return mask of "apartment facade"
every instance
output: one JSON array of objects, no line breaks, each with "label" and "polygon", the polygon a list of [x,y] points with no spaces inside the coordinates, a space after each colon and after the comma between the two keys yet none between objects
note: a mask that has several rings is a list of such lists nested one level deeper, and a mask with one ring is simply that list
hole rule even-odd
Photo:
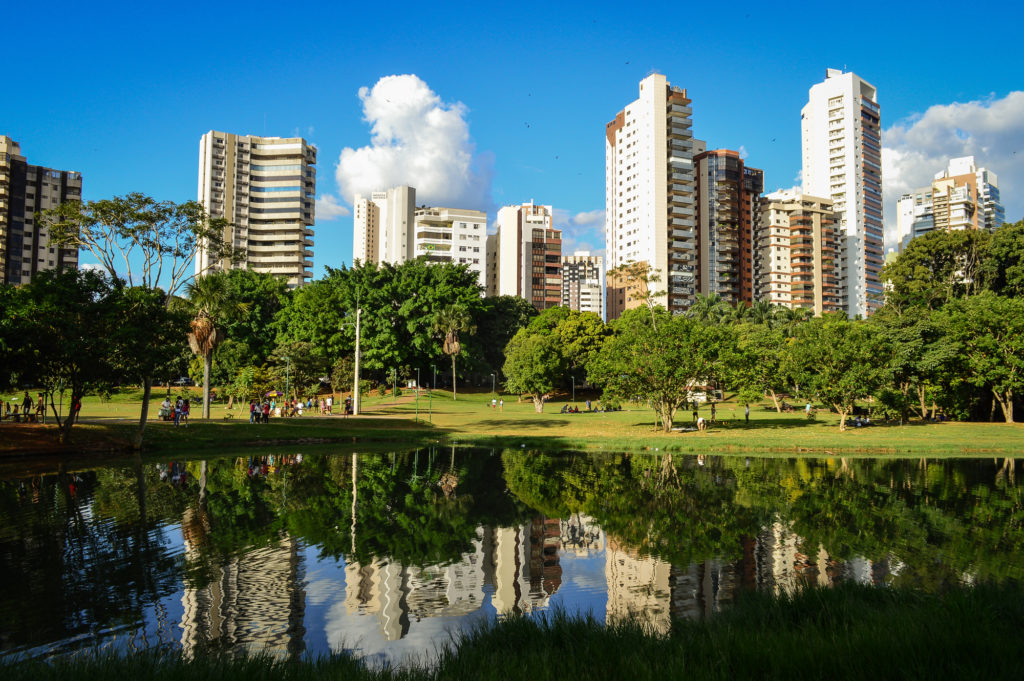
[{"label": "apartment facade", "polygon": [[902,196],[897,203],[897,230],[901,251],[912,239],[937,229],[946,230],[979,229],[993,230],[1005,222],[1005,211],[1000,201],[997,176],[987,169],[976,167],[973,156],[950,159],[945,170],[936,174],[931,185]]},{"label": "apartment facade", "polygon": [[51,243],[48,230],[44,224],[36,224],[35,213],[57,207],[66,202],[81,202],[82,178],[79,172],[58,170],[30,164],[21,153],[20,145],[9,137],[0,134],[0,281],[5,284],[20,285],[29,283],[36,274],[42,271],[78,267],[78,248],[64,248]]},{"label": "apartment facade", "polygon": [[698,154],[694,159],[697,182],[697,232],[698,252],[696,276],[697,291],[703,295],[716,294],[731,305],[750,304],[753,300],[753,232],[760,197],[763,191],[763,170],[746,167],[738,152],[727,150],[713,150]]},{"label": "apartment facade", "polygon": [[586,251],[578,251],[571,255],[562,257],[562,296],[561,305],[570,309],[583,312],[593,312],[605,319],[604,297],[605,283],[604,278],[603,257],[592,255]]},{"label": "apartment facade", "polygon": [[420,207],[414,211],[414,232],[412,240],[412,258],[425,257],[428,262],[462,264],[476,274],[481,288],[485,287],[486,271],[487,213],[475,210],[443,207]]},{"label": "apartment facade", "polygon": [[817,316],[842,309],[838,263],[840,234],[837,222],[839,218],[830,199],[795,193],[781,192],[766,196],[762,202],[755,232],[754,299],[794,309],[809,308]]},{"label": "apartment facade", "polygon": [[201,248],[196,260],[196,274],[216,269],[245,268],[284,277],[289,287],[299,287],[312,278],[316,180],[316,148],[301,138],[261,137],[210,131],[200,139],[198,199],[212,218],[224,218],[229,222],[222,236],[242,255],[237,262],[214,262],[209,253]]},{"label": "apartment facade", "polygon": [[398,186],[385,190],[372,192],[369,199],[357,194],[354,198],[353,205],[354,230],[353,235],[353,258],[366,262],[379,263],[383,262],[400,263],[414,258],[415,244],[413,230],[415,223],[416,189],[408,186]]},{"label": "apartment facade", "polygon": [[[696,216],[696,187],[694,155],[705,150],[702,142],[693,139],[691,102],[685,89],[671,86],[664,75],[652,74],[639,83],[639,97],[620,111],[606,127],[606,257],[609,270],[633,263],[644,263],[660,280],[655,301],[676,314],[688,309],[694,301],[699,250]],[[632,289],[636,285],[609,275],[606,303],[609,318],[616,318],[624,310],[641,304]]]},{"label": "apartment facade", "polygon": [[884,262],[880,113],[876,88],[855,74],[827,68],[825,80],[810,89],[808,102],[801,111],[803,171],[803,191],[808,195],[832,199],[835,211],[840,214],[839,229],[841,237],[840,265],[843,306],[849,316],[867,316],[884,303],[880,272]]},{"label": "apartment facade", "polygon": [[487,290],[489,295],[515,295],[530,301],[539,311],[562,304],[562,246],[561,231],[553,228],[553,206],[536,204],[532,202],[502,207],[497,214],[497,233],[488,237],[487,250],[490,261],[487,277]]}]

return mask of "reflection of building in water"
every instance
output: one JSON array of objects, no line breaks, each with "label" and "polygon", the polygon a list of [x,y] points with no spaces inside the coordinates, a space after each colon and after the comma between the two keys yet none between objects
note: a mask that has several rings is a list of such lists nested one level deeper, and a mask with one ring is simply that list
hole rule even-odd
[{"label": "reflection of building in water", "polygon": [[[285,535],[272,546],[247,552],[244,556],[233,556],[214,570],[213,580],[201,587],[186,586],[182,598],[184,610],[181,621],[183,653],[187,659],[209,647],[232,648],[240,651],[265,651],[274,655],[298,655],[303,651],[305,594],[302,587],[304,570],[297,540]],[[198,544],[193,541],[192,533],[185,530],[185,560],[198,561]],[[194,524],[186,517],[182,526]]]},{"label": "reflection of building in water", "polygon": [[386,640],[397,640],[409,633],[410,622],[429,617],[466,615],[475,611],[481,606],[484,594],[484,541],[479,537],[473,543],[474,551],[464,554],[459,561],[444,566],[408,567],[387,559],[377,559],[367,564],[352,562],[346,565],[346,610],[348,614],[372,614],[377,616],[382,634]]},{"label": "reflection of building in water", "polygon": [[646,623],[659,632],[667,632],[671,624],[670,602],[671,598],[671,565],[656,558],[640,556],[634,551],[620,544],[610,537],[607,542],[605,571],[607,586],[606,622],[610,623],[626,619],[637,619]]},{"label": "reflection of building in water", "polygon": [[571,515],[568,519],[560,521],[560,540],[562,551],[571,552],[581,556],[604,550],[604,533],[592,518],[578,513]]},{"label": "reflection of building in water", "polygon": [[685,570],[677,567],[673,568],[671,578],[671,611],[673,618],[702,619],[720,611],[725,606],[732,603],[741,580],[736,564],[719,560],[705,560],[688,566]]},{"label": "reflection of building in water", "polygon": [[898,561],[891,565],[889,560],[873,561],[862,556],[855,556],[845,561],[841,561],[830,556],[823,546],[809,547],[804,540],[783,523],[776,522],[763,530],[757,539],[754,554],[758,586],[776,593],[789,592],[803,586],[832,586],[841,581],[851,581],[863,584],[884,585],[890,576],[898,573],[901,565]]},{"label": "reflection of building in water", "polygon": [[494,589],[492,602],[499,615],[526,612],[546,606],[550,598],[561,585],[561,568],[559,558],[559,551],[562,545],[561,522],[557,519],[548,519],[540,515],[527,526],[500,528],[493,531],[493,547],[488,553],[492,558]]}]

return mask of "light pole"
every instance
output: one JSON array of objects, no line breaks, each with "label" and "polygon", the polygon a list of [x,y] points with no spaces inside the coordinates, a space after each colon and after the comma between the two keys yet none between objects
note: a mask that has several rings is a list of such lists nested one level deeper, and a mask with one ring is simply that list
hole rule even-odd
[{"label": "light pole", "polygon": [[436,389],[436,366],[432,364],[433,376],[432,385],[432,389]]},{"label": "light pole", "polygon": [[289,391],[290,383],[290,358],[286,356],[282,358],[286,360],[286,381],[285,400],[287,401],[289,399],[290,389]]},{"label": "light pole", "polygon": [[571,376],[572,384],[572,401],[574,405],[575,403],[575,380],[574,376]]},{"label": "light pole", "polygon": [[[354,380],[352,400],[353,415],[358,415],[359,411],[360,364],[361,312],[361,308],[357,308],[355,325],[356,329],[356,337],[354,363]],[[342,322],[342,326],[352,325],[352,322]]]},{"label": "light pole", "polygon": [[492,371],[491,375],[492,377],[492,396],[495,392],[495,375]]},{"label": "light pole", "polygon": [[[418,424],[418,403],[420,388],[420,370],[421,369],[417,368],[416,393],[416,421]],[[418,450],[417,453],[418,456]]]}]

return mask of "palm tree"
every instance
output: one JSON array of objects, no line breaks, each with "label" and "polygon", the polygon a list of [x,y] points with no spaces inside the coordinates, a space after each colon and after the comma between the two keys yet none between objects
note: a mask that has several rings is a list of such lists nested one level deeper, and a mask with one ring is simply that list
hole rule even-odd
[{"label": "palm tree", "polygon": [[443,336],[443,352],[451,357],[452,365],[452,377],[453,399],[456,399],[456,357],[461,351],[461,344],[459,340],[459,334],[464,333],[472,335],[476,332],[476,327],[472,322],[472,318],[466,306],[462,304],[451,304],[444,307],[436,313],[432,325],[432,331]]},{"label": "palm tree", "polygon": [[756,324],[768,324],[772,321],[773,313],[773,306],[766,301],[758,300],[753,303],[747,311],[746,317],[749,322]]},{"label": "palm tree", "polygon": [[228,290],[226,276],[222,273],[213,273],[195,279],[187,288],[189,301],[195,313],[195,317],[190,323],[191,331],[188,335],[188,342],[194,354],[204,356],[203,403],[203,419],[210,419],[210,376],[213,350],[226,338],[223,330],[217,328],[216,323],[225,317],[242,311],[245,306],[232,299]]},{"label": "palm tree", "polygon": [[699,321],[719,321],[722,313],[722,306],[727,305],[722,299],[718,293],[714,292],[706,295],[698,293],[695,297],[695,301],[688,311],[686,315]]}]

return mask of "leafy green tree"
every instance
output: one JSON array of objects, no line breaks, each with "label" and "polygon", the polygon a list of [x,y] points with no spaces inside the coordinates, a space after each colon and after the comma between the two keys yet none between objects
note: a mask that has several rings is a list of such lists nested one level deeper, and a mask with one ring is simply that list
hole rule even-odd
[{"label": "leafy green tree", "polygon": [[812,319],[801,326],[791,347],[792,371],[801,393],[813,396],[836,410],[840,416],[840,431],[846,430],[845,423],[857,400],[868,398],[890,380],[889,368],[878,359],[888,354],[877,328],[864,322],[847,320],[840,314]]},{"label": "leafy green tree", "polygon": [[587,379],[588,368],[597,356],[606,339],[611,335],[611,331],[596,313],[571,311],[554,329],[562,353],[565,358],[568,370],[579,382]]},{"label": "leafy green tree", "polygon": [[[321,356],[314,352],[310,343],[292,341],[278,346],[271,355],[269,359],[272,366],[279,379],[283,377],[290,385],[291,394],[285,397],[291,397],[296,394],[303,395],[315,395],[318,391],[322,377],[328,376],[328,369]],[[283,389],[285,385],[281,383],[278,387]]]},{"label": "leafy green tree", "polygon": [[789,345],[782,331],[767,324],[744,324],[737,328],[738,337],[734,352],[729,354],[727,358],[729,382],[738,392],[739,400],[746,404],[759,401],[766,396],[770,396],[778,414],[782,411],[778,394],[787,390],[788,378],[784,368]]},{"label": "leafy green tree", "polygon": [[237,260],[238,254],[224,237],[227,220],[209,218],[200,202],[192,201],[179,204],[169,201],[160,202],[141,193],[131,193],[124,196],[88,202],[69,202],[40,214],[40,224],[49,227],[51,242],[66,248],[80,248],[94,256],[112,278],[124,278],[129,286],[141,286],[152,289],[163,288],[169,298],[179,293],[196,274],[195,261],[201,247],[207,250],[209,266],[198,273],[203,273],[212,266]]},{"label": "leafy green tree", "polygon": [[196,279],[188,287],[188,298],[195,315],[190,325],[191,330],[187,336],[189,345],[194,353],[204,359],[203,382],[203,419],[210,419],[210,374],[214,350],[225,338],[224,331],[218,327],[219,319],[240,314],[244,308],[243,304],[230,296],[226,276],[222,273],[213,273]]},{"label": "leafy green tree", "polygon": [[934,231],[912,240],[902,254],[882,269],[881,278],[888,288],[886,295],[886,303],[900,312],[910,306],[918,306],[935,309],[955,299],[975,294],[982,289],[982,273],[991,237],[988,232],[977,230],[965,230],[943,231]]},{"label": "leafy green tree", "polygon": [[59,416],[53,395],[63,389],[70,391],[70,404],[75,405],[91,388],[116,381],[119,373],[113,362],[115,351],[115,334],[121,323],[120,314],[123,310],[117,301],[122,291],[101,272],[90,270],[67,270],[62,272],[50,271],[37,273],[30,285],[18,289],[7,313],[14,318],[11,327],[19,335],[7,341],[9,345],[16,345],[19,364],[14,378],[18,383],[42,385],[47,395],[51,409],[58,422],[60,443],[68,443],[77,414],[71,409]]},{"label": "leafy green tree", "polygon": [[658,299],[666,295],[666,291],[660,289],[661,279],[661,272],[645,261],[627,263],[612,269],[607,272],[609,296],[622,294],[625,303],[634,302],[642,303],[649,311],[652,320],[656,325],[654,310],[658,303]]},{"label": "leafy green tree", "polygon": [[987,288],[1001,295],[1008,296],[1024,296],[1024,219],[1015,223],[1007,223],[996,229],[993,233],[982,270],[984,281]]},{"label": "leafy green tree", "polygon": [[676,410],[691,398],[697,386],[707,385],[723,377],[726,357],[734,340],[731,328],[704,323],[684,316],[672,316],[659,306],[650,312],[630,310],[612,324],[614,335],[606,341],[589,371],[590,379],[604,386],[606,394],[624,399],[639,400],[651,405],[658,412],[664,431],[670,432]]},{"label": "leafy green tree", "polygon": [[227,297],[240,304],[237,310],[225,310],[217,325],[224,331],[224,340],[215,348],[211,369],[211,385],[228,384],[241,367],[265,362],[276,346],[275,317],[285,305],[289,295],[285,278],[248,269],[229,269],[219,275],[224,277]]},{"label": "leafy green tree", "polygon": [[453,400],[456,400],[456,387],[457,383],[456,366],[456,358],[462,350],[462,345],[460,341],[460,334],[472,335],[476,332],[476,328],[472,321],[472,315],[466,306],[455,304],[442,307],[436,314],[432,326],[433,331],[443,337],[442,346],[443,352],[451,358],[452,366],[452,384]]},{"label": "leafy green tree", "polygon": [[482,306],[475,318],[477,333],[475,337],[485,371],[500,372],[505,361],[504,350],[510,340],[520,329],[525,328],[538,313],[537,309],[528,301],[518,296],[498,296],[484,299]]},{"label": "leafy green tree", "polygon": [[267,393],[275,389],[282,379],[278,372],[265,366],[247,366],[238,371],[233,381],[228,388],[229,392],[237,401],[261,400]]},{"label": "leafy green tree", "polygon": [[542,333],[533,333],[528,329],[521,329],[511,340],[505,350],[506,360],[502,370],[506,378],[506,388],[511,392],[532,397],[536,413],[542,413],[544,402],[550,392],[554,390],[566,369],[565,360],[554,335]]},{"label": "leafy green tree", "polygon": [[950,337],[962,346],[961,356],[965,370],[964,379],[978,387],[988,389],[1000,406],[1007,424],[1014,420],[1013,404],[1015,397],[1024,393],[1024,299],[1000,296],[987,292],[957,302],[947,308]]}]

